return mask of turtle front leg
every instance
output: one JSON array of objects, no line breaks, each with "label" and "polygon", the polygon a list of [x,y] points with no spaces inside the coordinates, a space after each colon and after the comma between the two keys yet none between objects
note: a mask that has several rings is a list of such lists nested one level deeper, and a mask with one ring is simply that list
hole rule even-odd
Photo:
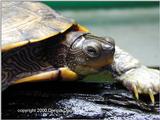
[{"label": "turtle front leg", "polygon": [[122,50],[118,47],[116,45],[115,51],[114,62],[111,66],[111,72],[112,72],[114,77],[118,80],[122,82],[124,86],[128,88],[130,90],[134,92],[136,98],[139,99],[139,94],[149,94],[149,95],[151,99],[151,101],[154,105],[155,100],[154,99],[154,95],[160,92],[160,72],[159,70],[151,69],[143,65],[141,65],[139,61],[132,56],[126,52]]}]

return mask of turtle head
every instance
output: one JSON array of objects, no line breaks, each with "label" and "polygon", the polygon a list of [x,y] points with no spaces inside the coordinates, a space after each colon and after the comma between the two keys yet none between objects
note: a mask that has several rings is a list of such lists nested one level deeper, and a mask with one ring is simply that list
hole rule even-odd
[{"label": "turtle head", "polygon": [[115,44],[113,39],[108,37],[106,38],[95,36],[89,33],[79,32],[72,32],[67,35],[65,43],[68,47],[68,50],[66,58],[66,65],[72,70],[78,74],[81,75],[91,74],[97,72],[108,65],[110,65],[113,61],[113,57],[115,49]]}]

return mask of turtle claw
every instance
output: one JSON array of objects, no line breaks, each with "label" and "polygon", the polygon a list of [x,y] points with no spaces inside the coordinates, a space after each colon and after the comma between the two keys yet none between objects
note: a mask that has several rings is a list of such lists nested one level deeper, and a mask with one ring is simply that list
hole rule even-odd
[{"label": "turtle claw", "polygon": [[149,94],[151,101],[153,105],[155,104],[155,100],[153,92],[150,88],[149,90]]},{"label": "turtle claw", "polygon": [[135,85],[132,85],[135,96],[138,101],[139,97],[139,96],[137,88]]},{"label": "turtle claw", "polygon": [[160,93],[160,71],[158,70],[148,68],[144,66],[142,66],[142,67],[130,70],[131,71],[128,71],[120,76],[119,75],[119,80],[121,80],[124,86],[128,88],[129,90],[133,91],[137,100],[139,99],[139,94],[146,94],[146,95],[148,94],[153,105],[154,103],[155,105],[155,100],[154,96],[155,94]]}]

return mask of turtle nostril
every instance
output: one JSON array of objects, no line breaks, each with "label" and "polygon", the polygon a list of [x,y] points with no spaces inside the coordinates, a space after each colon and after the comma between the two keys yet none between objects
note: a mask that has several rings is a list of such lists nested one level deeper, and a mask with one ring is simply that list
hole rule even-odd
[{"label": "turtle nostril", "polygon": [[106,38],[106,43],[102,45],[103,50],[107,52],[108,53],[114,53],[115,49],[115,43],[113,39],[109,37]]},{"label": "turtle nostril", "polygon": [[110,52],[114,51],[114,46],[110,44],[105,44],[107,45],[103,45],[102,47],[104,51],[106,51]]}]

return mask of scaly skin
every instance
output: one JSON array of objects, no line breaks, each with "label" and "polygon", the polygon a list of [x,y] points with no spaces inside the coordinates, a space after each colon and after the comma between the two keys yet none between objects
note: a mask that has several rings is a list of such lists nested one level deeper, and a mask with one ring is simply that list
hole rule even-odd
[{"label": "scaly skin", "polygon": [[143,65],[136,59],[128,53],[124,51],[118,47],[116,45],[115,50],[114,62],[111,67],[112,69],[113,76],[118,80],[122,82],[124,86],[128,88],[130,90],[134,92],[136,98],[138,99],[139,97],[138,93],[139,94],[149,94],[151,101],[154,105],[155,100],[154,99],[154,95],[160,92],[160,72],[159,70],[151,69]]}]

